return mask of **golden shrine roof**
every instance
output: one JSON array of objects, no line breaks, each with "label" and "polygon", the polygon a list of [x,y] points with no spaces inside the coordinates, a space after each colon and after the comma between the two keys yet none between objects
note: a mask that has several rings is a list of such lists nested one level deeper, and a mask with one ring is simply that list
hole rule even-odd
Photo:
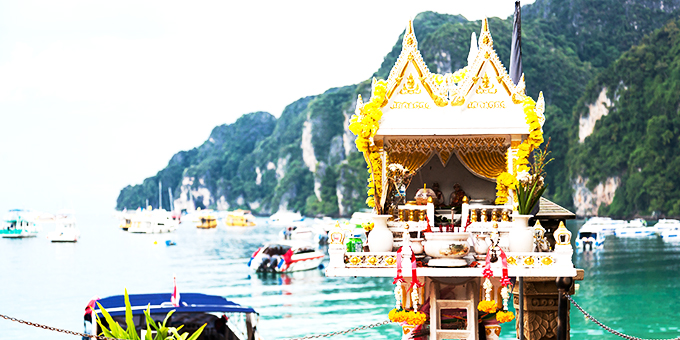
[{"label": "golden shrine roof", "polygon": [[[499,59],[493,47],[493,39],[488,27],[488,21],[484,18],[478,41],[472,40],[467,68],[452,74],[442,75],[430,72],[419,51],[412,21],[408,23],[403,39],[401,52],[388,77],[386,98],[382,105],[383,115],[377,135],[459,135],[482,134],[527,134],[529,130],[523,110],[523,101],[526,97],[523,74],[517,85],[513,83],[507,71]],[[544,100],[541,92],[536,105],[540,123],[544,122]],[[364,105],[359,100],[357,104],[358,109]]]}]

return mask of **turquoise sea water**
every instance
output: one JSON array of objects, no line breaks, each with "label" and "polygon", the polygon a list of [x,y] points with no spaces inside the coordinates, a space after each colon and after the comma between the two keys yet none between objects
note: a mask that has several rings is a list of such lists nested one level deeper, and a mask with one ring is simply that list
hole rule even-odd
[{"label": "turquoise sea water", "polygon": [[[199,292],[224,296],[240,304],[252,306],[261,314],[259,328],[263,339],[281,339],[342,330],[385,320],[393,302],[391,278],[326,278],[321,270],[264,276],[251,273],[246,264],[251,254],[264,242],[277,239],[280,228],[266,225],[263,218],[255,228],[227,228],[222,225],[216,230],[199,230],[190,224],[182,224],[175,233],[156,235],[134,235],[117,229],[117,221],[111,217],[83,216],[78,220],[82,236],[77,244],[52,244],[45,237],[52,226],[46,225],[38,238],[20,240],[0,239],[0,314],[71,330],[82,331],[82,318],[85,305],[95,295],[102,297],[121,294],[126,287],[130,293],[172,292],[172,276],[176,273],[179,292]],[[648,338],[671,338],[680,336],[677,307],[680,303],[680,244],[667,244],[659,239],[619,239],[610,236],[603,250],[589,254],[575,254],[574,263],[587,271],[575,298],[585,309],[615,329],[633,335]],[[0,339],[73,339],[77,337],[44,330],[0,319]],[[577,310],[571,308],[571,339],[613,339],[618,337],[604,334],[593,322],[587,322]],[[401,336],[397,325],[386,325],[333,338],[338,339],[395,339]],[[514,338],[514,325],[504,325],[502,337],[508,339]],[[174,240],[178,246],[166,247],[163,242],[168,239]],[[568,223],[574,233],[581,223]]]}]

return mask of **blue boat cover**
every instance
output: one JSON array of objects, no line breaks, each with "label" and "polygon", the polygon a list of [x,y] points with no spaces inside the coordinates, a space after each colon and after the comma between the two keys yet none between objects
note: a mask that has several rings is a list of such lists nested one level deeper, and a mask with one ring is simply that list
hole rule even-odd
[{"label": "blue boat cover", "polygon": [[[209,295],[198,293],[181,293],[180,298],[180,307],[173,307],[170,301],[171,293],[158,293],[154,294],[133,294],[129,295],[130,303],[133,315],[141,315],[150,303],[151,314],[160,313],[164,314],[175,309],[175,313],[188,312],[206,312],[255,313],[255,310],[249,307],[245,307],[230,301],[221,296]],[[117,295],[97,300],[111,316],[120,316],[125,315],[125,304],[124,295]],[[101,311],[97,305],[94,311],[101,316]]]}]

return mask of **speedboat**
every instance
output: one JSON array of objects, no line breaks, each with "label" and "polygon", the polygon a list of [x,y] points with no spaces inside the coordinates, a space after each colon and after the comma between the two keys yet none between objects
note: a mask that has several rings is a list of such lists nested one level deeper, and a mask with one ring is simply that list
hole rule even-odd
[{"label": "speedboat", "polygon": [[658,229],[655,227],[649,227],[644,219],[639,218],[629,221],[627,225],[616,228],[615,233],[616,237],[645,237],[656,236],[658,233]]},{"label": "speedboat", "polygon": [[0,228],[0,235],[4,238],[25,238],[36,237],[38,233],[38,228],[33,220],[29,220],[30,213],[27,211],[19,209],[14,209],[9,211],[5,218],[5,224],[1,230]]},{"label": "speedboat", "polygon": [[600,226],[592,224],[584,224],[580,229],[578,233],[578,237],[576,239],[576,245],[577,251],[590,251],[603,248],[604,243],[605,239],[605,234],[600,227]]},{"label": "speedboat", "polygon": [[664,241],[680,241],[680,221],[673,219],[660,219],[655,225],[657,228],[660,235]]},{"label": "speedboat", "polygon": [[285,240],[266,244],[256,250],[248,263],[248,266],[258,272],[290,272],[314,269],[319,267],[325,256],[325,254],[317,249],[313,244],[304,241]]},{"label": "speedboat", "polygon": [[279,211],[272,215],[271,215],[268,221],[268,224],[284,226],[299,225],[303,224],[304,218],[299,212]]},{"label": "speedboat", "polygon": [[582,228],[591,228],[591,226],[593,230],[600,230],[603,236],[610,235],[614,235],[616,228],[626,226],[627,222],[623,220],[614,220],[608,217],[592,217],[584,224]]},{"label": "speedboat", "polygon": [[227,212],[225,219],[225,224],[228,226],[256,226],[255,218],[250,211],[246,210],[238,209],[236,210]]},{"label": "speedboat", "polygon": [[[253,308],[242,306],[219,296],[196,293],[182,293],[177,308],[171,301],[171,294],[129,294],[129,299],[137,334],[144,340],[147,330],[144,313],[149,308],[151,317],[155,322],[162,323],[169,311],[174,311],[167,321],[166,326],[177,328],[183,326],[179,332],[192,334],[205,324],[204,328],[199,339],[226,339],[245,340],[260,339],[257,327],[259,316]],[[126,325],[126,311],[124,294],[96,300],[116,322],[122,325]],[[97,335],[101,332],[95,318],[99,317],[107,328],[106,321],[99,307],[92,300],[86,310],[91,311],[85,314],[86,334]],[[151,334],[153,338],[156,334]]]},{"label": "speedboat", "polygon": [[134,233],[156,233],[171,232],[176,230],[179,224],[179,220],[174,218],[171,213],[163,209],[157,209],[153,210],[147,210],[137,213],[131,217],[131,225],[128,229],[129,232]]},{"label": "speedboat", "polygon": [[68,213],[63,212],[58,214],[55,218],[55,230],[49,233],[47,237],[53,242],[76,242],[80,236],[80,231],[76,227],[76,220],[72,215]]}]

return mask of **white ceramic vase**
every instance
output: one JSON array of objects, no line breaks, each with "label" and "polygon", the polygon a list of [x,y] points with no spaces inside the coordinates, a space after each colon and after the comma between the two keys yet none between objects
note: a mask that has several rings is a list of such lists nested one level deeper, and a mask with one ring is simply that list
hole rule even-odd
[{"label": "white ceramic vase", "polygon": [[392,250],[394,240],[392,232],[387,228],[386,221],[393,215],[373,215],[372,218],[374,225],[373,229],[370,232],[367,239],[368,247],[371,252],[391,252]]},{"label": "white ceramic vase", "polygon": [[513,217],[513,226],[508,235],[509,239],[509,252],[532,252],[534,249],[534,233],[533,228],[529,228],[528,224],[529,220],[534,215],[520,215],[514,212]]}]

